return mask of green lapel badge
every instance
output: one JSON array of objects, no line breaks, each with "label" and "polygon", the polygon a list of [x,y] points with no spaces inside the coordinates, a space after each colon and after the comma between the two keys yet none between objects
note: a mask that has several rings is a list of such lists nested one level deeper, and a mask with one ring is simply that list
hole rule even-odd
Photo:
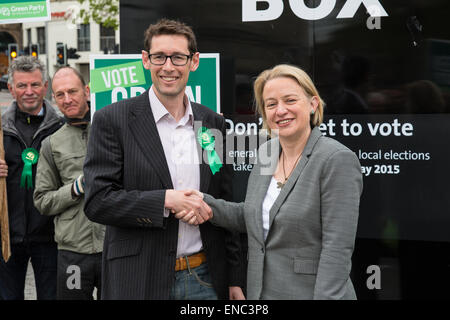
[{"label": "green lapel badge", "polygon": [[33,148],[28,148],[22,151],[22,160],[24,163],[24,167],[22,171],[20,185],[20,187],[25,188],[25,184],[28,190],[29,189],[33,187],[32,174],[32,166],[37,163],[39,156],[39,154],[37,150]]},{"label": "green lapel badge", "polygon": [[208,161],[211,170],[213,175],[219,171],[222,166],[222,163],[217,153],[214,149],[215,147],[215,143],[214,138],[211,133],[209,129],[205,127],[200,127],[197,132],[197,139],[201,147],[207,151]]}]

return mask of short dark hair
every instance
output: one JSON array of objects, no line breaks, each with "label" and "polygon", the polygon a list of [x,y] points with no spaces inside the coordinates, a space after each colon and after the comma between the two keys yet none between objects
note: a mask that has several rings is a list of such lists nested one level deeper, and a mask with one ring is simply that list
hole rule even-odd
[{"label": "short dark hair", "polygon": [[11,86],[13,83],[13,77],[15,72],[34,72],[35,70],[39,70],[42,76],[42,80],[45,84],[46,80],[46,69],[43,63],[38,59],[34,57],[30,56],[20,56],[13,60],[8,69],[8,82]]},{"label": "short dark hair", "polygon": [[53,80],[57,73],[62,70],[64,69],[68,69],[72,71],[79,79],[83,86],[87,85],[83,77],[80,72],[76,69],[72,67],[68,66],[64,66],[60,68],[54,73],[52,80]]},{"label": "short dark hair", "polygon": [[197,43],[195,35],[191,27],[182,22],[163,18],[156,23],[150,25],[147,29],[144,34],[144,49],[149,52],[150,51],[152,38],[159,35],[180,35],[185,36],[188,41],[188,48],[191,54],[197,52]]}]

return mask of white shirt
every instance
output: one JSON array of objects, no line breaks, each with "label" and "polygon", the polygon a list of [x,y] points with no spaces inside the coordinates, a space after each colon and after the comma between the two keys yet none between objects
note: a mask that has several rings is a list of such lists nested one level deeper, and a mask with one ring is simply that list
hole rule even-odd
[{"label": "white shirt", "polygon": [[[167,110],[157,97],[152,86],[149,91],[149,98],[151,107],[164,151],[174,190],[192,189],[199,190],[200,186],[200,172],[196,141],[193,127],[194,123],[194,118],[190,102],[185,94],[184,103],[186,110],[184,115],[177,123],[175,119]],[[199,252],[203,247],[199,227],[190,225],[179,220],[179,231],[177,250],[177,257],[186,256]],[[166,208],[163,216],[168,217],[170,213]]]},{"label": "white shirt", "polygon": [[272,175],[272,178],[265,197],[262,206],[262,214],[263,228],[264,240],[266,240],[269,229],[270,210],[279,195],[281,191],[281,188],[277,188],[277,181]]}]

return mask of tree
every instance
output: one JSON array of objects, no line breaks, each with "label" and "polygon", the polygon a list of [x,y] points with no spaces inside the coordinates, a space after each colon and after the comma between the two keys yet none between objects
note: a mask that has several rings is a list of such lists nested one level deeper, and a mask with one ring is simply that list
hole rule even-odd
[{"label": "tree", "polygon": [[91,18],[95,22],[100,25],[107,27],[114,28],[116,31],[119,26],[118,15],[119,17],[119,0],[77,0],[82,5],[88,3],[88,9],[81,8],[77,14],[73,17],[73,21],[80,21],[84,24],[87,24]]}]

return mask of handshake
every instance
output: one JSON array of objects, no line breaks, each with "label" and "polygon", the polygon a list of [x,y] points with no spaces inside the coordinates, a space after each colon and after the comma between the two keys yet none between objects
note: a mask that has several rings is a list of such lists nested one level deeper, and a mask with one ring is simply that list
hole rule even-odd
[{"label": "handshake", "polygon": [[176,218],[192,225],[199,225],[209,220],[213,216],[212,209],[203,200],[203,194],[197,190],[189,189],[191,190],[167,190],[165,200],[165,208],[169,209],[174,214]]}]

